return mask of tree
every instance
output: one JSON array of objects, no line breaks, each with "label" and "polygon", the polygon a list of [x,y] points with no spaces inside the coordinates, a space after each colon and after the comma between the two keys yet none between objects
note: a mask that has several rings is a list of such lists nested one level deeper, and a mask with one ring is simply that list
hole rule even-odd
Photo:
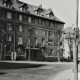
[{"label": "tree", "polygon": [[60,41],[61,43],[60,38],[61,38],[62,30],[58,30],[57,33],[58,37],[57,35],[58,43],[57,47],[58,45],[58,61],[60,61]]}]

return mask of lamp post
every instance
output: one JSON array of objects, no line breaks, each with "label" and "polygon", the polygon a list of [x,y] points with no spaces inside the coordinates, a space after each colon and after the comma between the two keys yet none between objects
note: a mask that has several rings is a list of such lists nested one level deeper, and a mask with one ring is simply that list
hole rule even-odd
[{"label": "lamp post", "polygon": [[73,48],[74,52],[73,50],[74,58],[74,80],[78,80],[78,41],[77,43],[78,39],[78,34],[79,36],[78,32],[78,28],[79,30],[78,25],[78,12],[79,4],[79,0],[77,0],[76,3],[76,27],[75,34],[73,42],[73,46],[74,50]]}]

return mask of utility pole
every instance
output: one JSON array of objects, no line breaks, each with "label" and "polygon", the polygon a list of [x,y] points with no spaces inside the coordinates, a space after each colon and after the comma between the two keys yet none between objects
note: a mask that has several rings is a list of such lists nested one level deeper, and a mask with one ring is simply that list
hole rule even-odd
[{"label": "utility pole", "polygon": [[69,51],[69,55],[70,55],[69,59],[71,59],[71,55],[72,57],[71,52],[71,45],[72,47],[71,41],[72,37],[71,39],[71,33],[70,32],[68,33],[69,35],[68,39],[67,37],[68,41]]},{"label": "utility pole", "polygon": [[79,37],[78,31],[79,27],[78,29],[78,12],[79,4],[79,0],[77,0],[76,3],[76,27],[75,32],[74,36],[75,34],[73,42],[73,46],[74,50],[73,48],[74,52],[73,50],[74,60],[74,80],[78,80],[78,38],[79,40],[78,35]]}]

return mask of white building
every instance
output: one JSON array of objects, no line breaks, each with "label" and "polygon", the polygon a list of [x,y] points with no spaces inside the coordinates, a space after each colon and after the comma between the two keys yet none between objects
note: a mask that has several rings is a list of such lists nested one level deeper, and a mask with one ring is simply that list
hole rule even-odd
[{"label": "white building", "polygon": [[67,59],[73,59],[73,37],[74,29],[71,27],[66,28],[64,29],[62,34],[63,44],[63,51],[64,49],[63,53],[63,57]]}]

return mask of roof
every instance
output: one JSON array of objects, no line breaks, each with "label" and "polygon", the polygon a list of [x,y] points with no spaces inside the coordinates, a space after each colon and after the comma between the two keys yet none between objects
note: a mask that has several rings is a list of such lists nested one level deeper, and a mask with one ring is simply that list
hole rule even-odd
[{"label": "roof", "polygon": [[2,0],[0,0],[0,5],[2,8]]},{"label": "roof", "polygon": [[65,34],[65,38],[68,39],[69,38],[73,38],[74,29],[71,27],[67,27],[69,28],[66,28],[63,30]]},{"label": "roof", "polygon": [[[11,0],[12,4],[13,2],[12,7],[16,10],[21,11],[20,8],[22,6],[25,4],[26,4],[28,8],[27,7],[27,12],[25,13],[29,12],[31,14],[41,17],[45,18],[59,22],[64,24],[64,22],[60,20],[60,19],[55,16],[52,10],[53,9],[46,9],[42,8],[42,5],[36,6],[30,4],[17,0]],[[44,11],[41,12],[41,15],[38,15],[34,12],[39,8],[40,8]],[[4,0],[0,0],[0,6],[3,7],[3,2],[2,1]],[[53,13],[52,17],[49,18],[47,15],[51,13]],[[9,0],[5,0],[3,1],[7,1]]]},{"label": "roof", "polygon": [[74,33],[74,29],[71,27],[67,27],[66,29],[65,27],[63,31],[66,33],[70,33],[68,32],[73,33]]}]

